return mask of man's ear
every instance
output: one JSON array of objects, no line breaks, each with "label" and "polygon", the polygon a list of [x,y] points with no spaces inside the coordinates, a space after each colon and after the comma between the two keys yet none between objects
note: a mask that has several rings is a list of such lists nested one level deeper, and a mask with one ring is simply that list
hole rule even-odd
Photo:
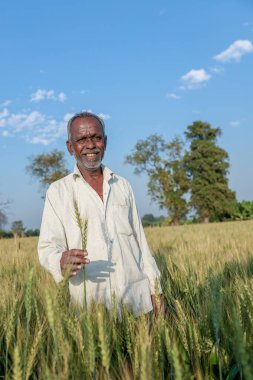
[{"label": "man's ear", "polygon": [[107,144],[107,136],[105,136],[104,139],[104,150],[106,150]]},{"label": "man's ear", "polygon": [[66,141],[67,148],[71,156],[72,154],[73,156],[74,152],[73,147],[71,141],[69,140]]}]

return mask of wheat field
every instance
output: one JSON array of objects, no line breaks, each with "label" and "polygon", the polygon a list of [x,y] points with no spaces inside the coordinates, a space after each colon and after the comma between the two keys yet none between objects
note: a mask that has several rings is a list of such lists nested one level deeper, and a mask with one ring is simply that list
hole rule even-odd
[{"label": "wheat field", "polygon": [[253,221],[203,225],[146,228],[146,234],[162,275],[162,285],[167,305],[167,312],[165,316],[142,316],[136,319],[124,309],[122,320],[118,321],[115,309],[110,313],[100,306],[94,305],[88,313],[69,302],[66,280],[57,286],[39,264],[36,251],[37,239],[31,238],[0,240],[0,378],[22,380],[31,379],[182,379],[253,379]]}]

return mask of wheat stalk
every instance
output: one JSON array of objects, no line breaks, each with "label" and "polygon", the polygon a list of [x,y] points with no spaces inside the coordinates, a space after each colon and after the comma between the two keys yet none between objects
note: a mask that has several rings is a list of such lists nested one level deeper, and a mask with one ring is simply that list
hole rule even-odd
[{"label": "wheat stalk", "polygon": [[[76,220],[78,226],[80,230],[82,243],[82,250],[86,250],[87,244],[88,221],[87,219],[82,220],[76,199],[74,199],[73,202]],[[87,310],[87,305],[86,286],[86,272],[85,265],[83,265],[83,269],[84,295],[84,309]]]},{"label": "wheat stalk", "polygon": [[104,325],[103,316],[101,311],[99,311],[97,315],[98,324],[98,328],[99,344],[101,353],[102,361],[102,366],[103,366],[105,370],[107,375],[109,374],[110,356],[110,354],[109,347],[107,341],[107,334],[105,328],[104,330]]},{"label": "wheat stalk", "polygon": [[13,360],[13,374],[12,379],[15,380],[22,380],[22,372],[20,360],[20,356],[18,346],[16,345],[14,349]]},{"label": "wheat stalk", "polygon": [[41,341],[44,327],[42,324],[39,330],[36,335],[30,351],[27,362],[26,371],[26,380],[27,380],[31,377],[30,376],[35,360],[36,356],[38,352],[38,349],[40,342]]}]

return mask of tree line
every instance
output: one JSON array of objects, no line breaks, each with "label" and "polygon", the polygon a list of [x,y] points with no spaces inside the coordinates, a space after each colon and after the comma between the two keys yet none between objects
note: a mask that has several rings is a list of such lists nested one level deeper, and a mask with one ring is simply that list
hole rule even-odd
[{"label": "tree line", "polygon": [[[136,174],[146,173],[148,177],[148,193],[152,200],[158,204],[161,209],[165,210],[168,215],[165,222],[177,225],[189,219],[198,222],[249,219],[253,218],[253,202],[249,201],[238,202],[234,191],[229,188],[228,177],[230,164],[228,153],[222,148],[218,146],[218,139],[221,135],[221,129],[212,127],[208,122],[196,121],[187,127],[182,137],[177,136],[168,142],[160,135],[152,134],[145,139],[137,141],[131,153],[125,157],[125,163],[132,165]],[[64,152],[54,149],[51,153],[34,156],[29,158],[29,163],[26,168],[28,173],[39,180],[44,198],[45,190],[52,182],[68,174],[64,158]],[[0,230],[7,222],[6,214],[0,203]],[[165,221],[160,219],[152,222],[161,223]]]},{"label": "tree line", "polygon": [[17,220],[12,223],[9,231],[6,231],[2,229],[3,225],[1,223],[0,226],[0,238],[10,238],[15,237],[13,238],[26,237],[39,236],[40,231],[38,230],[40,229],[27,229],[24,225],[22,220]]}]

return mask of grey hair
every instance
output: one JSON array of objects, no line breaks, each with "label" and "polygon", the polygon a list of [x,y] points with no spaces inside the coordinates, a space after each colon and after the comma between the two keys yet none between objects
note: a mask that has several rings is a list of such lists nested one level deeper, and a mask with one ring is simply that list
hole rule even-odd
[{"label": "grey hair", "polygon": [[74,121],[79,118],[93,117],[94,118],[99,122],[102,127],[104,138],[105,136],[105,124],[102,118],[97,115],[87,111],[82,111],[84,112],[77,113],[70,118],[67,125],[67,129],[68,139],[70,139],[71,132],[70,134],[71,127]]}]

